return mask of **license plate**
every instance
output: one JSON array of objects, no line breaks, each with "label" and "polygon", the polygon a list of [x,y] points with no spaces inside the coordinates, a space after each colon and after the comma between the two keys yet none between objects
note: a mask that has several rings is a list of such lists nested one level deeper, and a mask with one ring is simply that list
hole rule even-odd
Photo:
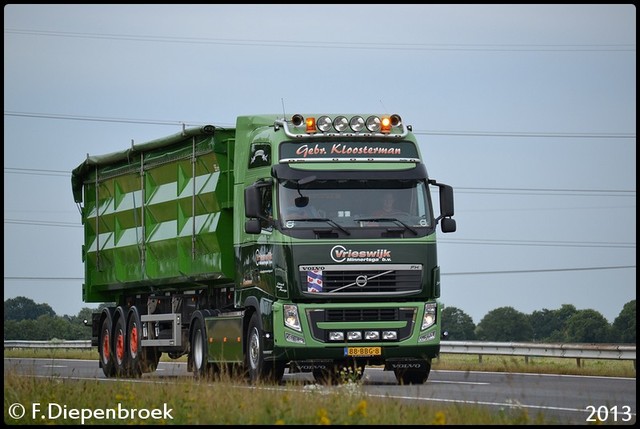
[{"label": "license plate", "polygon": [[346,347],[345,350],[345,356],[352,356],[356,357],[361,356],[377,356],[381,355],[381,347]]}]

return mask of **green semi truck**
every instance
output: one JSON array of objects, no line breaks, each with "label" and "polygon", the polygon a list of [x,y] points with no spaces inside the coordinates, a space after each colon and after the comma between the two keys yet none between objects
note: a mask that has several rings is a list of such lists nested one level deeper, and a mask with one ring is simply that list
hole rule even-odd
[{"label": "green semi truck", "polygon": [[[92,315],[92,344],[98,348],[100,366],[106,377],[135,377],[155,370],[162,352],[175,359],[187,355],[188,369],[201,379],[226,370],[238,371],[252,383],[262,381],[281,382],[285,372],[310,372],[320,382],[334,382],[345,370],[359,378],[368,364],[394,372],[399,384],[420,384],[428,379],[432,359],[439,354],[441,336],[440,269],[437,259],[436,226],[446,233],[456,230],[452,187],[430,179],[415,136],[399,115],[359,114],[240,115],[234,128],[216,126],[186,127],[177,134],[129,147],[119,152],[88,157],[72,171],[72,193],[80,210],[84,231],[82,257],[84,265],[83,302],[110,304]],[[431,190],[438,188],[440,214],[434,215]]]}]

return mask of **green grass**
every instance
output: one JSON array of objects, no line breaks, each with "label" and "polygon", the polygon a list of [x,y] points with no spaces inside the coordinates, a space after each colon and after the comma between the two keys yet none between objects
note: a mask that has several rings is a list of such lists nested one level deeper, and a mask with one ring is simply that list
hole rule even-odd
[{"label": "green grass", "polygon": [[[332,388],[314,385],[291,384],[284,388],[269,386],[254,386],[223,379],[212,384],[188,378],[180,378],[150,383],[122,380],[117,383],[107,383],[96,380],[80,380],[25,377],[5,372],[5,422],[17,424],[160,424],[280,425],[361,425],[506,424],[562,424],[545,418],[542,414],[531,415],[525,410],[516,408],[499,410],[467,405],[432,405],[391,398],[374,398],[366,395],[358,384],[347,384]],[[29,404],[25,416],[17,420],[9,415],[10,406],[15,403]],[[99,419],[93,414],[97,410],[113,410],[114,415]],[[155,410],[159,410],[156,419],[130,410]],[[46,404],[55,404],[54,416],[43,414],[50,407]],[[38,403],[41,410],[34,414],[32,404]],[[72,410],[79,410],[77,416],[72,415]],[[118,415],[119,409],[128,411]],[[66,410],[66,415],[60,414],[61,410]],[[170,414],[162,413],[166,409]]]},{"label": "green grass", "polygon": [[525,357],[518,356],[483,355],[481,362],[478,355],[454,354],[442,354],[439,359],[433,360],[432,369],[440,370],[480,371],[533,373],[550,374],[573,375],[604,376],[636,378],[636,371],[633,360],[581,359],[579,367],[577,359],[572,358]]}]

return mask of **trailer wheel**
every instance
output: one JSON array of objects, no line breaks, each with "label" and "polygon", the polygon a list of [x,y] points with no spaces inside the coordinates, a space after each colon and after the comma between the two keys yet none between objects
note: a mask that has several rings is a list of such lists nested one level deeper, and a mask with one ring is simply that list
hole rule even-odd
[{"label": "trailer wheel", "polygon": [[109,378],[115,376],[115,364],[112,352],[111,342],[112,340],[112,334],[111,317],[105,317],[102,323],[98,343],[98,350],[102,369],[105,376]]},{"label": "trailer wheel", "polygon": [[137,312],[133,306],[129,313],[127,327],[127,337],[128,339],[126,351],[129,364],[129,370],[131,375],[138,378],[144,372],[143,367],[145,366],[146,356],[141,346],[141,335],[142,335],[140,318]]},{"label": "trailer wheel", "polygon": [[211,370],[211,366],[208,362],[208,357],[207,344],[204,326],[202,318],[196,318],[194,321],[194,327],[192,332],[190,357],[194,374],[195,377],[201,379],[210,377]]},{"label": "trailer wheel", "polygon": [[128,376],[127,357],[126,331],[124,318],[121,314],[116,321],[114,336],[114,345],[116,373],[119,376],[124,377]]},{"label": "trailer wheel", "polygon": [[254,384],[260,381],[270,381],[279,383],[283,377],[286,363],[278,361],[272,362],[265,361],[264,356],[263,332],[261,326],[258,313],[254,313],[250,320],[248,328],[248,338],[246,354],[246,362],[247,376],[250,383]]}]

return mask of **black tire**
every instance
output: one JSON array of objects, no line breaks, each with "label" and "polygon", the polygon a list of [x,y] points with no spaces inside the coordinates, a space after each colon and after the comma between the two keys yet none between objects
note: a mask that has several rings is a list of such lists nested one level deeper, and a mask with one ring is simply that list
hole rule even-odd
[{"label": "black tire", "polygon": [[105,317],[102,323],[99,335],[98,344],[98,348],[100,363],[100,365],[106,377],[110,378],[116,375],[115,363],[112,346],[112,334],[111,317]]},{"label": "black tire", "polygon": [[158,351],[157,347],[144,347],[143,350],[145,359],[143,363],[143,372],[152,372],[156,370],[158,366],[162,352]]},{"label": "black tire", "polygon": [[251,317],[248,327],[245,360],[246,375],[251,384],[255,384],[262,381],[279,383],[281,381],[285,371],[286,363],[277,361],[271,362],[266,362],[264,356],[264,349],[263,332],[261,326],[259,314],[254,313]]},{"label": "black tire", "polygon": [[116,374],[119,377],[126,377],[129,375],[128,360],[126,327],[125,324],[125,318],[120,314],[117,318],[113,335],[113,347],[115,364]]},{"label": "black tire", "polygon": [[142,331],[140,319],[137,311],[133,310],[133,306],[128,317],[127,328],[127,349],[128,370],[131,376],[136,377],[140,377],[143,372],[143,368],[146,367],[146,356],[145,351],[141,348]]},{"label": "black tire", "polygon": [[425,363],[426,368],[422,369],[394,370],[395,375],[397,380],[401,385],[424,384],[427,380],[429,376],[430,372],[431,366],[430,362]]},{"label": "black tire", "polygon": [[205,328],[201,318],[196,318],[193,323],[194,323],[191,340],[191,349],[189,357],[191,361],[194,376],[199,379],[208,379],[211,375],[211,364],[208,363],[208,352]]}]

